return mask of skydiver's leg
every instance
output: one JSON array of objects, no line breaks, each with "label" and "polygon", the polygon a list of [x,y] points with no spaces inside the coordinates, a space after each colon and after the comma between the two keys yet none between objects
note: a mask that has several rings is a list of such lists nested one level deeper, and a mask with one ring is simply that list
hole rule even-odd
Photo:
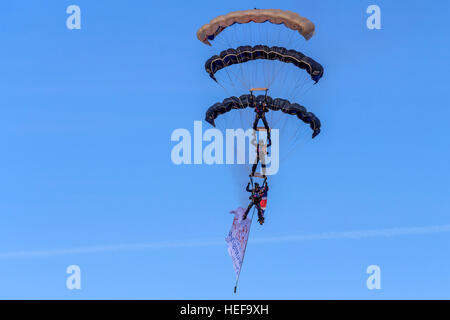
[{"label": "skydiver's leg", "polygon": [[258,222],[262,225],[264,222],[264,218],[261,206],[260,207],[260,203],[259,203],[255,204],[255,205],[258,211]]},{"label": "skydiver's leg", "polygon": [[263,122],[264,126],[268,133],[269,133],[270,129],[270,128],[266,119],[265,114],[263,114],[261,118]]},{"label": "skydiver's leg", "polygon": [[256,130],[257,128],[258,122],[259,120],[259,116],[257,112],[255,115],[255,119],[253,125],[253,130]]},{"label": "skydiver's leg", "polygon": [[[252,167],[251,175],[254,176],[259,160],[257,160],[256,160]],[[258,159],[258,155],[257,158]]]},{"label": "skydiver's leg", "polygon": [[262,120],[267,133],[268,144],[267,147],[270,147],[271,145],[270,126],[269,128],[269,126],[265,116],[265,114],[263,114],[263,116],[261,118]]},{"label": "skydiver's leg", "polygon": [[251,175],[253,176],[254,175],[258,164],[260,160],[259,152],[259,148],[257,148],[257,152],[256,157],[254,163],[252,167]]},{"label": "skydiver's leg", "polygon": [[253,205],[253,201],[251,201],[246,210],[243,216],[243,220],[244,220],[246,219],[249,212]]}]

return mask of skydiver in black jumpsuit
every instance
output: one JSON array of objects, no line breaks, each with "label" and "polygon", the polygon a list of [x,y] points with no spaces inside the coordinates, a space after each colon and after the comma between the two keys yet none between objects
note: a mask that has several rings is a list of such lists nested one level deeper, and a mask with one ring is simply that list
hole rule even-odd
[{"label": "skydiver in black jumpsuit", "polygon": [[252,193],[250,197],[249,198],[251,201],[245,212],[243,216],[243,220],[245,220],[246,219],[249,212],[253,205],[255,205],[258,211],[258,221],[261,225],[264,223],[264,219],[260,203],[265,192],[269,189],[267,184],[267,180],[264,180],[263,186],[261,187],[260,188],[258,183],[255,183],[254,189],[252,190],[248,187],[250,187],[250,181],[246,187],[246,191]]},{"label": "skydiver in black jumpsuit", "polygon": [[265,128],[267,132],[268,143],[267,147],[270,147],[271,145],[270,129],[267,121],[265,115],[265,113],[269,111],[269,110],[265,101],[263,102],[256,102],[255,100],[254,104],[255,118],[253,125],[253,130],[256,130],[260,118],[262,120]]}]

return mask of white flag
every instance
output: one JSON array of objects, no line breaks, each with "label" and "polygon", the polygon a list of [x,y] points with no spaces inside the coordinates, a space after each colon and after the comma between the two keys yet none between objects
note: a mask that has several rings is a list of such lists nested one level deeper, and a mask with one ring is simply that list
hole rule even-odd
[{"label": "white flag", "polygon": [[228,251],[232,259],[233,266],[237,277],[238,277],[240,272],[244,256],[249,233],[252,220],[248,217],[245,221],[242,218],[246,209],[240,207],[236,210],[229,212],[235,215],[231,229],[228,235],[225,239],[228,245]]}]

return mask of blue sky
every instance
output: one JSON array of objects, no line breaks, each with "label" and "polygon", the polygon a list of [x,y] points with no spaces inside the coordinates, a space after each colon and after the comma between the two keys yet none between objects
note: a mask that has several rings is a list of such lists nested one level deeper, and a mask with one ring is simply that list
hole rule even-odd
[{"label": "blue sky", "polygon": [[[49,1],[31,2],[5,1],[0,4],[1,29],[0,124],[0,299],[54,299],[450,299],[449,164],[449,30],[447,20],[450,4],[443,1],[430,5],[425,1],[328,1],[321,1],[195,2],[182,3],[141,1]],[[276,7],[298,12],[316,23],[316,34],[307,44],[308,52],[325,66],[325,77],[302,101],[322,119],[323,133],[288,160],[272,183],[265,226],[254,224],[237,295],[233,295],[234,273],[224,239],[233,220],[228,211],[242,204],[242,188],[236,185],[227,166],[190,165],[175,166],[170,159],[172,130],[179,128],[191,129],[195,120],[202,120],[207,106],[226,97],[224,91],[209,79],[202,66],[212,52],[196,39],[196,30],[218,14],[255,7],[266,8]],[[66,267],[79,264],[82,274],[82,290],[66,290]],[[82,30],[66,29],[66,8],[73,3],[81,6]],[[372,3],[381,7],[382,30],[366,29],[366,8]],[[367,290],[365,269],[372,263],[381,267],[381,290]],[[373,236],[349,236],[348,232],[374,230]],[[402,228],[387,236],[383,229]],[[304,237],[332,232],[330,237]],[[257,241],[272,236],[281,241]]]}]

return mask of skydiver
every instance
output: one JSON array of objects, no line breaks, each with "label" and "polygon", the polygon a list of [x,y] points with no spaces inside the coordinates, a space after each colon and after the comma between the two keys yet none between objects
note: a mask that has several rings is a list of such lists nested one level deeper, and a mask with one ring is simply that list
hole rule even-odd
[{"label": "skydiver", "polygon": [[260,118],[263,122],[265,130],[266,128],[267,133],[268,143],[267,147],[270,147],[271,145],[270,128],[266,119],[265,114],[265,113],[269,111],[267,107],[266,101],[261,101],[255,101],[254,103],[255,119],[253,125],[253,130],[257,130],[257,126]]},{"label": "skydiver", "polygon": [[252,167],[251,176],[254,176],[258,163],[261,162],[262,174],[265,179],[266,177],[266,163],[265,158],[269,153],[267,150],[268,145],[265,144],[264,141],[260,140],[256,145],[256,158],[254,163]]},{"label": "skydiver", "polygon": [[261,206],[261,202],[262,198],[264,195],[264,193],[268,191],[267,178],[266,179],[265,177],[264,182],[262,187],[260,187],[258,183],[255,183],[253,190],[251,189],[250,188],[250,181],[248,184],[246,188],[246,192],[251,192],[251,196],[249,198],[251,201],[246,210],[243,216],[243,220],[245,220],[251,208],[255,205],[258,211],[258,222],[259,222],[261,226],[264,222],[264,218]]}]

